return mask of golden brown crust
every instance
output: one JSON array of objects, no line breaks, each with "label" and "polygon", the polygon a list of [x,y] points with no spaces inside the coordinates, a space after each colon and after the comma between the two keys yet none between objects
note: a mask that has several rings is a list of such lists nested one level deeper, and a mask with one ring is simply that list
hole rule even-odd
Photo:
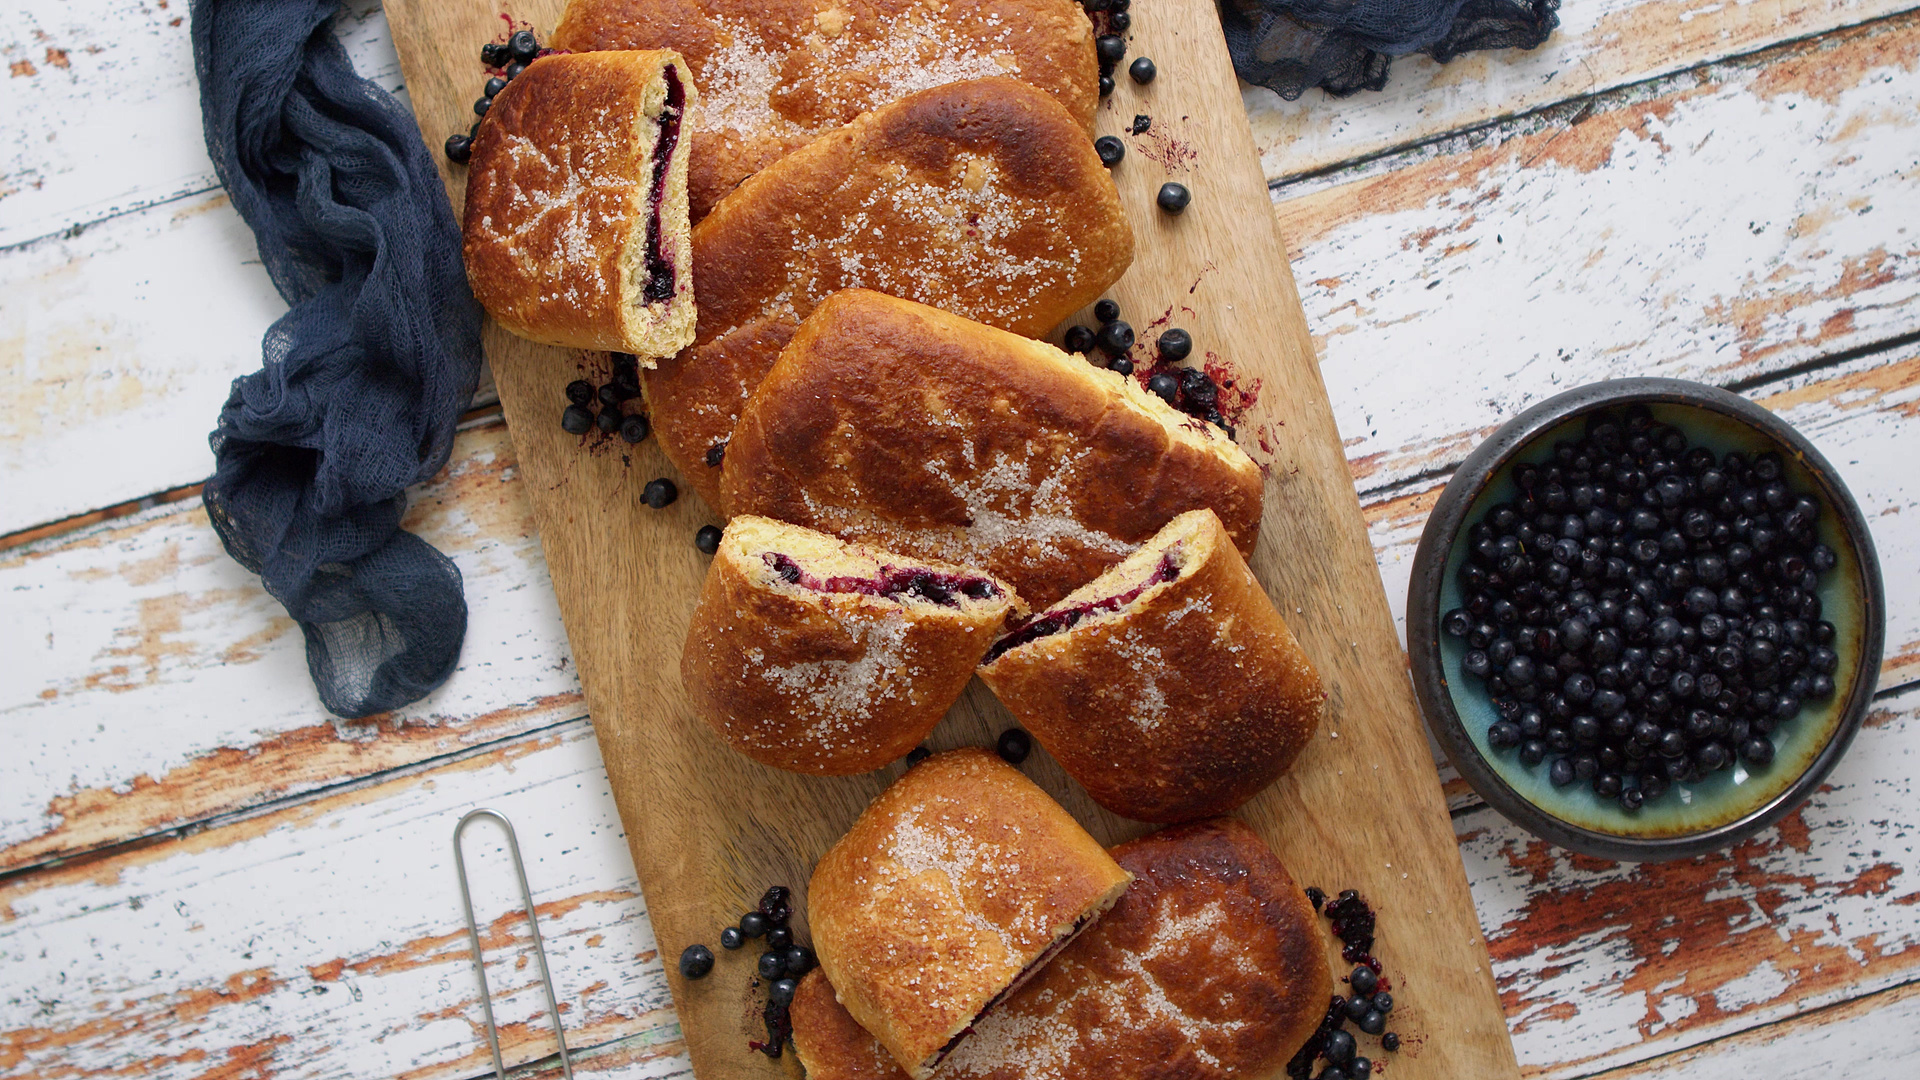
[{"label": "golden brown crust", "polygon": [[1180,513],[1203,506],[1215,509],[1242,550],[1250,551],[1257,536],[1263,488],[1258,467],[1217,429],[1176,412],[1130,379],[1093,367],[1050,346],[908,301],[851,289],[826,301],[803,326],[743,412],[724,462],[724,497],[734,511],[769,516],[911,555],[980,566],[1011,583],[1036,608],[1050,605],[1121,559]]},{"label": "golden brown crust", "polygon": [[[663,126],[681,123],[671,102],[675,92],[694,102],[696,93],[679,56],[666,50],[543,56],[496,95],[475,139],[469,164],[463,223],[464,256],[473,292],[496,321],[522,337],[554,346],[635,353],[647,364],[690,343],[695,321],[686,195],[687,141],[679,139],[667,160],[664,189],[655,205],[653,152]],[[660,214],[659,257],[674,269],[672,296],[650,302],[645,296],[649,220]]]},{"label": "golden brown crust", "polygon": [[[1320,680],[1287,626],[1216,519],[1204,509],[1169,523],[1147,550],[1163,547],[1167,536],[1185,533],[1179,544],[1187,560],[1176,579],[1154,588],[1118,612],[1012,648],[980,671],[982,678],[1016,717],[1105,808],[1129,818],[1155,822],[1183,821],[1229,812],[1285,773],[1318,726],[1326,695]],[[1111,593],[1128,584],[1116,568]],[[1108,585],[1104,578],[1088,588],[1089,593]]]},{"label": "golden brown crust", "polygon": [[1090,22],[1072,0],[572,0],[551,38],[552,47],[575,52],[608,49],[674,49],[684,56],[706,99],[693,116],[692,216],[699,221],[744,178],[815,138],[910,93],[950,82],[999,75],[1012,77],[1050,94],[1090,138],[1099,89]]},{"label": "golden brown crust", "polygon": [[[1332,978],[1314,911],[1285,868],[1254,832],[1229,818],[1170,828],[1113,849],[1117,862],[1136,876],[1133,884],[1111,911],[986,1019],[938,1071],[943,1080],[1223,1080],[1274,1074],[1315,1030],[1332,992]],[[810,1080],[899,1080],[903,1076],[864,1029],[834,1000],[834,986],[810,974],[791,1008],[796,1049]]]},{"label": "golden brown crust", "polygon": [[707,502],[721,508],[718,472],[705,465],[708,449],[726,440],[742,407],[798,326],[822,300],[840,289],[865,287],[924,302],[1022,335],[1042,336],[1120,277],[1132,259],[1132,237],[1111,179],[1081,128],[1046,94],[1004,77],[951,84],[912,95],[839,128],[752,176],[693,231],[694,274],[699,283],[699,321],[694,345],[646,374],[645,388],[661,446]]},{"label": "golden brown crust", "polygon": [[808,918],[820,963],[846,1008],[916,1080],[924,1080],[955,1039],[963,1047],[970,1022],[1044,955],[1105,909],[1125,890],[1129,877],[1055,801],[991,752],[973,747],[924,759],[872,802],[850,830],[817,864],[809,884]]},{"label": "golden brown crust", "polygon": [[851,549],[819,534],[759,518],[734,518],[708,571],[681,658],[682,679],[693,709],[734,748],[765,765],[815,775],[845,775],[868,771],[898,760],[926,737],[965,688],[978,661],[1010,616],[1024,609],[1010,587],[996,581],[1001,597],[946,607],[849,592],[822,592],[786,583],[770,572],[762,556],[768,552],[807,559],[803,551],[831,547],[860,574],[879,567],[916,565],[939,572],[973,575],[967,568],[913,561],[872,549]]}]

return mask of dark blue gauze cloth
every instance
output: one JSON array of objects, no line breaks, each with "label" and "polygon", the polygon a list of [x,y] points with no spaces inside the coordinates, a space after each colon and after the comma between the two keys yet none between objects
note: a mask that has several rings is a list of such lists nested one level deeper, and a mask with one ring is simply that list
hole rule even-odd
[{"label": "dark blue gauze cloth", "polygon": [[1291,101],[1316,85],[1335,97],[1385,87],[1392,57],[1424,52],[1442,64],[1467,51],[1509,48],[1531,49],[1543,43],[1558,25],[1559,0],[1217,0],[1226,41],[1237,74],[1245,81],[1268,87]]},{"label": "dark blue gauze cloth", "polygon": [[332,29],[339,0],[193,0],[191,30],[207,148],[234,206],[255,233],[261,260],[290,309],[264,335],[262,368],[235,381],[210,438],[217,469],[205,485],[204,505],[229,554],[253,572],[303,629],[312,679],[327,710],[356,719],[416,701],[447,680],[456,663],[467,623],[461,575],[451,559],[400,527],[407,486],[428,480],[449,460],[456,421],[472,396],[481,362],[481,314],[464,277],[459,231],[432,161],[407,107],[354,72]]}]

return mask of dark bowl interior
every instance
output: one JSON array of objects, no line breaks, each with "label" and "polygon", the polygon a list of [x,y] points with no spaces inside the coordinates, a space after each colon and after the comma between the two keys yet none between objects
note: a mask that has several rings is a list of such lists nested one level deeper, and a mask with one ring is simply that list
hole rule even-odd
[{"label": "dark bowl interior", "polygon": [[[1702,384],[1662,379],[1631,379],[1595,384],[1551,398],[1509,422],[1469,457],[1446,488],[1426,526],[1414,564],[1408,609],[1408,643],[1417,692],[1430,729],[1459,771],[1490,804],[1523,827],[1574,851],[1635,862],[1678,857],[1727,846],[1780,818],[1815,789],[1851,740],[1869,706],[1881,658],[1885,612],[1879,570],[1869,534],[1856,504],[1826,461],[1786,423],[1738,396]],[[1464,533],[1496,506],[1520,495],[1512,476],[1519,464],[1545,462],[1557,441],[1579,439],[1591,412],[1647,404],[1656,421],[1681,429],[1691,443],[1721,453],[1779,451],[1790,487],[1813,495],[1823,505],[1817,534],[1840,558],[1820,583],[1821,616],[1836,626],[1835,694],[1811,703],[1772,734],[1776,759],[1764,769],[1750,770],[1743,761],[1694,783],[1682,783],[1635,813],[1593,793],[1589,783],[1552,786],[1546,766],[1524,766],[1513,750],[1495,750],[1486,731],[1499,717],[1479,680],[1465,674],[1461,666],[1467,643],[1440,632],[1440,617],[1464,602],[1457,575],[1468,554]]]}]

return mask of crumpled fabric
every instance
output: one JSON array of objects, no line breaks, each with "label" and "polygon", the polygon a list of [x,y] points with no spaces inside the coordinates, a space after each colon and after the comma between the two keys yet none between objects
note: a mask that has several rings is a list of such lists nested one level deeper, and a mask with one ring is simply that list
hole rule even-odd
[{"label": "crumpled fabric", "polygon": [[1392,58],[1422,52],[1443,64],[1468,51],[1513,48],[1531,49],[1543,43],[1558,25],[1559,0],[1216,0],[1228,48],[1239,78],[1271,89],[1290,101],[1316,85],[1335,98],[1385,87]]},{"label": "crumpled fabric", "polygon": [[303,630],[311,676],[324,707],[342,718],[362,718],[415,701],[445,682],[456,664],[468,620],[460,572],[449,558],[400,526],[408,486],[426,481],[448,462],[457,419],[471,400],[481,365],[482,314],[466,283],[457,222],[410,110],[354,71],[332,28],[339,0],[193,0],[191,33],[207,149],[233,204],[255,234],[260,258],[289,308],[263,337],[263,367],[235,381],[210,439],[217,466],[203,489],[207,512],[228,553],[259,578]]}]

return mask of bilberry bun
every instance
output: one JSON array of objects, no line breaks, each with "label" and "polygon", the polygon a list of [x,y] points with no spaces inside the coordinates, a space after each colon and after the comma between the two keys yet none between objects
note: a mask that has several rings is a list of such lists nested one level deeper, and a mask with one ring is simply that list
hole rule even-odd
[{"label": "bilberry bun", "polygon": [[902,553],[980,567],[1007,581],[1034,607],[1050,605],[1120,561],[1182,512],[1204,507],[1217,511],[1234,543],[1250,552],[1257,535],[1264,486],[1258,466],[1218,429],[1181,414],[1128,378],[1036,341],[927,306],[864,290],[846,290],[823,303],[801,328],[745,408],[725,459],[723,484],[731,508],[793,522]]},{"label": "bilberry bun", "polygon": [[948,1055],[964,1049],[979,1019],[1029,978],[1119,899],[1132,878],[1045,792],[989,750],[970,748],[935,755],[915,765],[871,803],[843,838],[818,862],[809,881],[807,915],[820,965],[847,1011],[913,1080],[925,1080]]},{"label": "bilberry bun", "polygon": [[932,85],[990,75],[1007,75],[1048,93],[1089,137],[1099,96],[1091,24],[1073,0],[865,0],[853,5],[815,3],[769,4],[764,0],[572,0],[551,37],[551,47],[576,53],[612,49],[674,49],[681,53],[706,96],[706,106],[693,117],[692,208],[696,222],[747,176],[861,115]]},{"label": "bilberry bun", "polygon": [[694,711],[733,748],[765,765],[814,775],[846,775],[870,771],[900,759],[925,738],[964,690],[982,654],[1011,617],[1026,610],[1009,585],[979,571],[843,543],[820,533],[754,516],[740,516],[730,522],[709,567],[681,658],[682,679]]},{"label": "bilberry bun", "polygon": [[692,342],[696,321],[687,203],[688,143],[681,128],[699,98],[683,60],[671,51],[619,51],[542,57],[497,94],[472,143],[463,216],[464,257],[473,292],[496,322],[521,337],[552,346],[633,353],[644,367]]},{"label": "bilberry bun", "polygon": [[1204,508],[1175,518],[1129,558],[1008,634],[990,650],[980,675],[1016,718],[1104,808],[1136,820],[1171,823],[1226,813],[1247,801],[1288,770],[1319,724],[1326,695],[1320,679],[1216,516]]},{"label": "bilberry bun", "polygon": [[822,137],[746,179],[693,230],[694,270],[699,285],[700,317],[693,345],[645,374],[645,388],[660,446],[708,503],[720,511],[719,470],[705,465],[709,448],[727,440],[742,408],[802,321],[829,295],[846,287],[870,287],[934,305],[1026,336],[1043,336],[1119,278],[1131,262],[1134,243],[1115,188],[1080,125],[1049,95],[1018,81],[994,78],[947,84],[900,99]]},{"label": "bilberry bun", "polygon": [[[981,1022],[937,1071],[942,1080],[1104,1080],[1150,1076],[1162,1080],[1210,1080],[1277,1075],[1321,1021],[1334,987],[1317,918],[1301,889],[1263,841],[1244,825],[1224,817],[1171,828],[1111,849],[1117,864],[1134,875],[1133,884],[1105,916]],[[875,1039],[843,1008],[825,974],[816,970],[801,982],[791,1007],[794,1043],[809,1080],[900,1080],[905,1075]]]}]

